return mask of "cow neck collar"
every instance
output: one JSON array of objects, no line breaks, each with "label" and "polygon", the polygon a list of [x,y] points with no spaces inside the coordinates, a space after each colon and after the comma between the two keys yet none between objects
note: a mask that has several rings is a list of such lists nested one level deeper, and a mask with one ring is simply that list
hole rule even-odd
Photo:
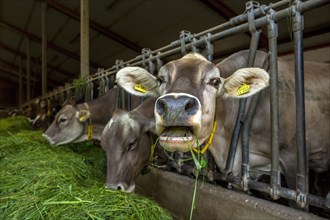
[{"label": "cow neck collar", "polygon": [[212,143],[214,135],[216,131],[217,126],[217,122],[218,121],[214,120],[213,127],[209,138],[207,143],[204,145],[203,149],[193,148],[193,149],[196,153],[200,153],[203,154],[207,151],[209,147]]},{"label": "cow neck collar", "polygon": [[[91,114],[89,118],[88,117],[87,130],[87,140],[92,140],[93,138],[93,128]],[[85,101],[84,105],[86,108],[86,110],[90,112],[89,106]]]}]

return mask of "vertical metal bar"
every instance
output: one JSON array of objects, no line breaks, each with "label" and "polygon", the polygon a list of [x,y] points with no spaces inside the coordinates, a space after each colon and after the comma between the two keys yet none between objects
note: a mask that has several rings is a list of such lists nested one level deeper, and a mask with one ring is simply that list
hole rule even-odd
[{"label": "vertical metal bar", "polygon": [[[235,156],[237,148],[238,141],[240,134],[241,126],[243,123],[243,118],[246,104],[247,100],[246,98],[242,98],[244,99],[240,99],[238,112],[232,136],[226,163],[226,166],[223,172],[226,176],[230,173],[232,172],[233,164],[234,164]],[[251,10],[248,11],[249,28],[250,32],[252,35],[250,43],[248,59],[247,63],[247,67],[250,67],[254,65],[255,58],[256,54],[256,51],[258,47],[259,38],[260,34],[260,30],[256,30],[255,26],[254,25],[254,18],[252,13],[251,15]],[[245,158],[242,162],[242,175],[249,175],[247,174],[248,166],[248,157],[246,157],[246,152],[248,156],[248,148],[244,147],[245,151],[242,155],[245,154],[244,158]],[[252,11],[253,13],[253,8],[251,5],[246,7],[252,7]],[[243,164],[244,161],[244,166]]]},{"label": "vertical metal bar", "polygon": [[[250,47],[248,61],[247,65],[250,67],[255,65],[254,64],[255,58],[261,31],[256,29],[255,24],[254,14],[253,11],[255,7],[259,7],[260,6],[254,4],[258,4],[259,3],[253,1],[249,1],[246,5],[247,12],[248,16],[249,30],[252,36],[250,43]],[[249,134],[250,122],[246,126],[245,124],[243,128],[242,139],[242,154],[241,177],[241,185],[243,189],[243,190],[247,191],[248,189],[249,169]],[[240,107],[242,104],[243,112],[244,110],[246,105],[247,99],[245,98],[240,100]],[[252,114],[251,119],[252,121],[252,117],[254,113],[250,113],[248,114]]]},{"label": "vertical metal bar", "polygon": [[304,74],[303,41],[303,28],[304,23],[302,14],[297,10],[301,4],[301,0],[297,0],[293,6],[293,21],[294,43],[294,47],[295,53],[294,57],[295,61],[295,75],[296,109],[296,133],[297,155],[297,168],[296,181],[297,195],[296,202],[302,207],[306,207],[306,195],[308,192],[308,172],[307,174],[308,163],[306,151],[305,126],[305,113],[304,80]]},{"label": "vertical metal bar", "polygon": [[278,188],[281,184],[280,174],[279,167],[279,109],[278,86],[278,77],[277,54],[277,47],[278,27],[277,23],[273,19],[274,12],[271,8],[267,16],[268,22],[268,31],[269,49],[270,71],[270,91],[271,113],[271,143],[272,151],[271,174],[271,181],[270,179],[271,190],[270,194],[274,200],[279,198]]},{"label": "vertical metal bar", "polygon": [[131,95],[130,94],[126,92],[127,104],[126,102],[127,106],[127,110],[129,111],[133,110],[131,108]]},{"label": "vertical metal bar", "polygon": [[42,72],[42,95],[46,95],[47,91],[47,28],[46,30],[47,24],[47,3],[48,2],[44,1],[42,3],[42,46]]},{"label": "vertical metal bar", "polygon": [[27,80],[27,92],[26,97],[27,101],[30,101],[31,97],[31,79],[30,75],[31,77],[30,64],[30,41],[27,37],[26,40],[26,48],[27,52],[26,59],[26,64],[27,78],[26,76]]},{"label": "vertical metal bar", "polygon": [[23,103],[23,70],[21,69],[23,68],[22,64],[23,66],[22,61],[22,57],[20,57],[19,60],[19,105],[22,105]]},{"label": "vertical metal bar", "polygon": [[81,55],[80,58],[80,65],[81,77],[86,79],[89,74],[89,0],[80,0],[81,7],[80,30],[81,39],[80,46]]}]

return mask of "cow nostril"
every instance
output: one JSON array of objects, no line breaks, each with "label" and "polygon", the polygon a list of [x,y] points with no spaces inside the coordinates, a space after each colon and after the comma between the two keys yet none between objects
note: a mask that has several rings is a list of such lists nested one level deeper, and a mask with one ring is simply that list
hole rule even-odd
[{"label": "cow nostril", "polygon": [[185,103],[184,109],[187,114],[188,112],[188,115],[192,115],[196,113],[198,109],[198,104],[196,100],[197,99],[191,98],[189,98]]},{"label": "cow nostril", "polygon": [[166,101],[162,99],[159,99],[156,104],[156,109],[158,113],[158,114],[163,115],[165,113],[166,109]]}]

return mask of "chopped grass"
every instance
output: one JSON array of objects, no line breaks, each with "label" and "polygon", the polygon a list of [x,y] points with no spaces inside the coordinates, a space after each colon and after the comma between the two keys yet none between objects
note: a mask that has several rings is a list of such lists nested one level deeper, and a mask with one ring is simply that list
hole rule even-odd
[{"label": "chopped grass", "polygon": [[31,124],[26,117],[22,116],[14,116],[16,117],[11,117],[4,119],[0,119],[0,136],[6,135],[9,133],[14,133],[24,130],[30,129],[31,125]]},{"label": "chopped grass", "polygon": [[[103,187],[106,174],[106,159],[103,150],[91,143],[73,144],[61,147],[52,147],[42,136],[40,131],[17,130],[10,132],[3,132],[3,121],[8,119],[1,119],[0,125],[0,144],[0,216],[4,219],[122,219],[171,219],[169,213],[150,200],[136,194],[130,194],[118,191],[108,190]],[[8,123],[19,124],[10,120]],[[13,127],[6,124],[7,128]]]}]

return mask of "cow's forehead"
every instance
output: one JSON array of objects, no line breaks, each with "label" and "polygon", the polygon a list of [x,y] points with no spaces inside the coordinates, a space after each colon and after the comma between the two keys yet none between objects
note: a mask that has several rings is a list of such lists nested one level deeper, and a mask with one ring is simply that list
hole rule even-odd
[{"label": "cow's forehead", "polygon": [[65,105],[58,113],[57,115],[59,116],[63,114],[75,114],[76,110],[76,108],[74,106],[70,105]]},{"label": "cow's forehead", "polygon": [[203,56],[201,54],[195,53],[190,53],[181,58],[181,60],[188,59],[192,59],[204,61],[207,61],[207,59]]},{"label": "cow's forehead", "polygon": [[196,82],[194,83],[198,83],[206,77],[219,77],[220,75],[218,68],[214,64],[210,62],[201,55],[195,53],[189,54],[180,59],[172,61],[163,66],[160,70],[159,75],[166,75],[170,77],[169,81],[173,82],[180,78],[186,78],[191,83]]}]

